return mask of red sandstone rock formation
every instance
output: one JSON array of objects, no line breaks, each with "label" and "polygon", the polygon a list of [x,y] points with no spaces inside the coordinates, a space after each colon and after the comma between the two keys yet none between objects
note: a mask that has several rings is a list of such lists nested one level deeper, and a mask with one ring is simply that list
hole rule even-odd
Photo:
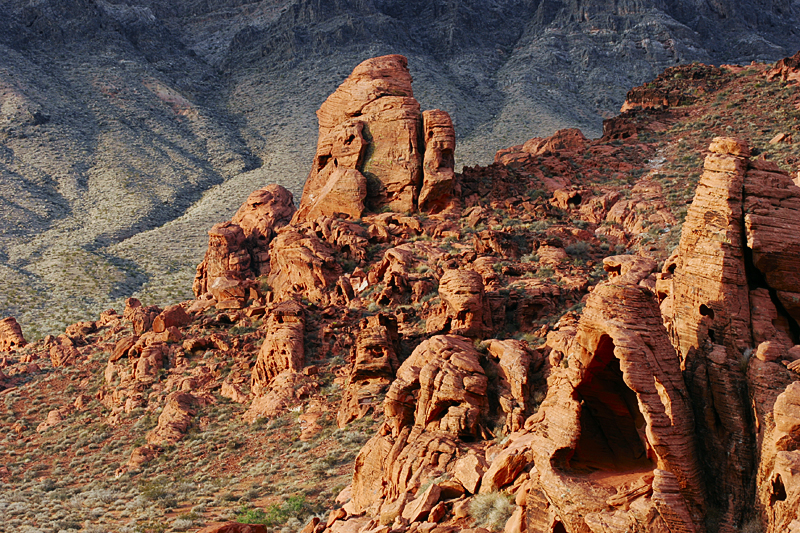
[{"label": "red sandstone rock formation", "polygon": [[429,319],[426,327],[429,332],[441,332],[474,337],[480,336],[491,329],[491,317],[486,298],[483,281],[480,274],[472,270],[453,269],[445,272],[439,281],[439,295],[442,301],[442,306],[439,314]]},{"label": "red sandstone rock formation", "polygon": [[245,236],[252,260],[252,269],[255,276],[262,276],[268,273],[269,262],[268,251],[269,244],[279,228],[289,223],[296,210],[291,192],[279,185],[270,185],[252,192],[230,221],[241,228]]},{"label": "red sandstone rock formation", "polygon": [[768,80],[772,81],[779,78],[783,82],[791,81],[800,82],[800,52],[799,52],[793,56],[781,59],[776,63],[772,69],[768,70],[765,74]]},{"label": "red sandstone rock formation", "polygon": [[270,246],[271,266],[268,283],[273,290],[278,301],[291,298],[295,295],[302,295],[314,302],[329,302],[331,297],[330,288],[336,285],[342,273],[342,269],[334,254],[334,248],[305,228],[292,225],[280,230]]},{"label": "red sandstone rock formation", "polygon": [[489,356],[496,361],[497,369],[497,383],[500,408],[505,415],[504,432],[508,434],[521,430],[525,421],[532,412],[531,386],[532,374],[541,368],[543,361],[540,352],[528,350],[524,343],[514,340],[490,340],[487,346]]},{"label": "red sandstone rock formation", "polygon": [[425,150],[423,164],[423,181],[418,203],[421,210],[428,211],[434,208],[442,209],[452,197],[455,176],[454,169],[455,134],[451,118],[446,112],[438,110],[423,111],[423,133],[425,141]]},{"label": "red sandstone rock formation", "polygon": [[249,285],[243,281],[268,274],[270,266],[269,255],[269,245],[279,228],[289,223],[295,211],[292,194],[282,186],[270,185],[252,193],[230,221],[214,225],[209,232],[209,247],[202,262],[198,266],[193,288],[195,295],[199,296],[210,292],[218,302],[241,300],[247,299]]},{"label": "red sandstone rock formation", "polygon": [[427,480],[431,480],[453,468],[460,438],[472,439],[483,434],[479,423],[487,411],[487,378],[479,362],[480,355],[468,340],[458,336],[435,336],[421,343],[401,366],[384,402],[385,422],[378,434],[367,443],[357,456],[353,484],[353,504],[356,511],[369,510],[374,514],[395,504],[407,491],[413,493]]},{"label": "red sandstone rock formation", "polygon": [[361,320],[355,345],[352,351],[352,365],[337,417],[338,427],[343,427],[351,421],[362,417],[377,407],[376,403],[379,395],[388,389],[400,364],[398,354],[400,350],[396,316],[380,313]]},{"label": "red sandstone rock formation", "polygon": [[453,186],[455,136],[450,118],[445,111],[435,110],[421,114],[419,104],[414,98],[406,58],[398,54],[369,59],[356,66],[352,73],[321,106],[317,113],[319,121],[319,136],[315,158],[305,185],[299,210],[294,218],[295,222],[309,222],[320,216],[359,219],[366,208],[376,212],[385,208],[399,212],[412,212],[418,207],[425,210],[440,209],[450,200]]},{"label": "red sandstone rock formation", "polygon": [[265,394],[269,389],[269,382],[279,374],[286,371],[294,373],[301,371],[305,363],[304,352],[304,314],[302,306],[294,301],[287,301],[277,306],[270,314],[266,322],[266,334],[255,365],[252,372],[251,388],[256,397]]},{"label": "red sandstone rock formation", "polygon": [[20,326],[13,317],[8,317],[0,321],[0,351],[6,351],[25,346],[26,342],[22,334],[22,331]]},{"label": "red sandstone rock formation", "polygon": [[493,462],[483,479],[522,454],[535,464],[525,505],[528,531],[552,531],[555,523],[568,531],[607,531],[600,524],[642,524],[645,531],[703,531],[704,486],[694,445],[693,415],[680,370],[680,362],[663,327],[655,295],[637,283],[655,266],[651,261],[648,268],[632,268],[594,289],[576,329],[548,339],[551,361],[555,365],[548,379],[549,391],[538,413],[526,423],[527,431],[512,439],[511,443]]},{"label": "red sandstone rock formation", "polygon": [[173,392],[168,396],[163,411],[159,416],[157,426],[147,434],[147,440],[148,444],[161,446],[173,444],[182,438],[188,429],[195,412],[194,406],[196,399],[191,394],[183,392]]}]

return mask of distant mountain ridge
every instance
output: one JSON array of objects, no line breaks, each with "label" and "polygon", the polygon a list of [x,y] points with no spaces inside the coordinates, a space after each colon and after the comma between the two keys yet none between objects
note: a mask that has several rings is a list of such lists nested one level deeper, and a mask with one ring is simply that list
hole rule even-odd
[{"label": "distant mountain ridge", "polygon": [[394,52],[408,56],[417,98],[425,109],[442,108],[452,115],[458,137],[456,166],[490,161],[496,150],[568,126],[579,126],[588,136],[599,136],[602,118],[616,113],[628,89],[652,77],[669,65],[694,61],[713,63],[772,61],[794,53],[800,38],[800,2],[662,1],[581,2],[501,0],[495,1],[238,1],[23,1],[0,3],[0,270],[0,314],[18,316],[28,337],[44,334],[118,303],[131,294],[163,304],[187,298],[195,265],[201,260],[209,226],[230,216],[252,190],[271,182],[284,184],[298,197],[315,149],[317,126],[314,111],[360,60]]}]

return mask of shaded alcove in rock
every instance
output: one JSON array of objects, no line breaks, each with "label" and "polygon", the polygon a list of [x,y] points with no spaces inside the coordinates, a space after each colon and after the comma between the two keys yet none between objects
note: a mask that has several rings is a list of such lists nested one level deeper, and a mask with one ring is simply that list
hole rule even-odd
[{"label": "shaded alcove in rock", "polygon": [[607,335],[603,335],[581,383],[576,389],[576,393],[582,404],[580,419],[580,437],[573,456],[569,463],[573,470],[599,470],[621,472],[651,469],[656,467],[649,457],[644,418],[639,409],[636,394],[624,382],[619,359],[615,357],[613,340]]}]

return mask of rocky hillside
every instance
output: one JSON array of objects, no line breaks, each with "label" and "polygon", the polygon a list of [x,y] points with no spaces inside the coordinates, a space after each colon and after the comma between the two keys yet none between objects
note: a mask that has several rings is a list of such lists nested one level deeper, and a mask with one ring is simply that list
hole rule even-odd
[{"label": "rocky hillside", "polygon": [[251,191],[269,183],[283,184],[298,198],[314,153],[317,124],[313,112],[361,60],[382,54],[401,53],[409,57],[416,97],[425,108],[448,109],[458,136],[456,166],[490,163],[495,150],[567,127],[580,127],[588,137],[600,137],[602,119],[616,114],[629,88],[653,77],[667,66],[694,61],[721,64],[777,59],[795,52],[800,9],[797,2],[575,2],[514,0],[453,2],[313,1],[80,0],[71,2],[10,0],[0,4],[0,84],[0,223],[0,312],[17,316],[33,339],[58,331],[71,322],[88,318],[134,294],[144,301],[176,302],[189,297],[188,287],[206,246],[206,228],[231,216]]},{"label": "rocky hillside", "polygon": [[456,171],[454,123],[443,110],[427,110],[414,98],[407,58],[392,54],[362,62],[319,107],[319,139],[298,208],[289,189],[274,184],[253,191],[230,220],[214,223],[192,286],[194,299],[160,307],[135,300],[31,344],[14,318],[0,320],[0,530],[122,532],[198,531],[407,532],[777,532],[800,532],[797,480],[800,352],[798,254],[800,95],[800,54],[771,65],[720,68],[698,64],[674,67],[628,93],[623,114],[603,122],[603,137],[592,141],[573,128],[498,151],[493,164]]}]

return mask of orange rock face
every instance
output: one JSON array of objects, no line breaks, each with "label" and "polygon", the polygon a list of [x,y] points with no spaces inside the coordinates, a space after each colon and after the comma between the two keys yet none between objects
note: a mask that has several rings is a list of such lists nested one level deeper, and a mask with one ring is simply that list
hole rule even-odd
[{"label": "orange rock face", "polygon": [[395,316],[381,313],[362,320],[353,352],[353,360],[346,388],[343,394],[340,408],[337,415],[338,427],[343,427],[351,421],[362,417],[377,407],[377,397],[388,389],[400,364],[398,359],[399,345],[399,337],[397,329],[397,320]]},{"label": "orange rock face", "polygon": [[455,175],[454,168],[455,164],[454,155],[456,142],[454,129],[451,118],[446,112],[439,110],[429,110],[422,113],[423,123],[423,131],[425,142],[425,150],[423,162],[423,181],[419,196],[418,203],[420,210],[426,211],[443,208],[452,198]]},{"label": "orange rock face", "polygon": [[[648,269],[630,269],[640,275],[620,276],[596,287],[587,300],[585,310],[573,334],[550,339],[552,361],[563,362],[551,370],[548,394],[537,414],[528,420],[525,433],[515,439],[493,462],[483,480],[513,466],[513,458],[523,455],[537,466],[527,498],[527,531],[538,531],[543,517],[563,524],[566,530],[581,531],[584,523],[652,523],[646,531],[658,531],[654,520],[672,531],[697,531],[705,512],[704,485],[694,445],[693,415],[680,369],[680,363],[662,323],[655,294],[637,284]],[[584,478],[583,472],[602,471],[606,476]],[[569,492],[570,498],[557,497]]]},{"label": "orange rock face", "polygon": [[247,286],[243,281],[268,274],[270,268],[269,253],[269,245],[279,228],[289,223],[295,211],[292,194],[282,186],[270,185],[252,193],[230,221],[214,225],[209,232],[209,246],[203,261],[198,265],[193,290],[197,297],[210,292],[219,301],[245,299],[247,294]]},{"label": "orange rock face", "polygon": [[305,364],[303,335],[304,331],[304,311],[298,302],[288,301],[277,306],[271,313],[266,322],[267,333],[258,355],[258,358],[252,372],[252,390],[255,395],[262,395],[269,390],[269,384],[273,378],[284,371],[299,372]]},{"label": "orange rock face", "polygon": [[446,112],[438,110],[421,113],[419,104],[414,98],[406,58],[399,55],[389,55],[363,61],[318,110],[319,136],[315,158],[304,188],[300,206],[294,222],[308,222],[320,216],[358,219],[366,209],[375,212],[386,209],[398,212],[412,212],[418,207],[425,210],[439,209],[450,200],[453,186],[455,136],[450,118]]},{"label": "orange rock face", "polygon": [[8,317],[0,321],[0,351],[7,351],[11,349],[25,346],[26,342],[23,336],[21,328],[14,317]]}]

